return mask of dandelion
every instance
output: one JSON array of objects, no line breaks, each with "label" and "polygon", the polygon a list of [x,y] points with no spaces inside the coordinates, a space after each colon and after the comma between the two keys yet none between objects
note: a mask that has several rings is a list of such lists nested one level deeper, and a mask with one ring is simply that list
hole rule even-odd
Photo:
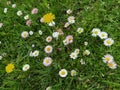
[{"label": "dandelion", "polygon": [[41,35],[42,35],[42,31],[40,30],[37,32]]},{"label": "dandelion", "polygon": [[104,40],[104,45],[106,46],[110,46],[114,44],[114,40],[112,38],[108,38]]},{"label": "dandelion", "polygon": [[23,31],[21,34],[22,39],[23,38],[27,38],[29,35],[30,34],[26,31]]},{"label": "dandelion", "polygon": [[73,36],[72,35],[68,35],[66,38],[67,43],[72,43],[73,41]]},{"label": "dandelion", "polygon": [[113,61],[107,63],[108,67],[112,69],[116,69],[117,68],[117,64]]},{"label": "dandelion", "polygon": [[8,8],[4,8],[4,13],[7,13]]},{"label": "dandelion", "polygon": [[29,35],[33,35],[33,31],[29,31]]},{"label": "dandelion", "polygon": [[28,20],[29,19],[29,15],[27,15],[23,17],[25,18],[23,19]]},{"label": "dandelion", "polygon": [[72,12],[71,8],[70,10],[69,8],[66,12],[67,14],[71,14]]},{"label": "dandelion", "polygon": [[52,40],[52,36],[49,36],[46,38],[46,42],[51,42]]},{"label": "dandelion", "polygon": [[30,26],[31,24],[31,20],[27,20],[26,23],[27,26]]},{"label": "dandelion", "polygon": [[29,64],[25,64],[24,66],[23,64],[22,70],[24,71],[28,71],[30,69],[30,65]]},{"label": "dandelion", "polygon": [[68,73],[66,69],[61,69],[59,72],[60,77],[66,77]]},{"label": "dandelion", "polygon": [[93,28],[92,32],[92,36],[95,37],[99,35],[101,31],[99,28]]},{"label": "dandelion", "polygon": [[83,33],[84,29],[82,28],[78,28],[77,31],[79,34]]},{"label": "dandelion", "polygon": [[106,63],[110,62],[114,60],[113,56],[109,54],[105,54],[107,55],[103,55],[105,56],[102,58],[104,63]]},{"label": "dandelion", "polygon": [[71,76],[76,76],[77,74],[78,73],[74,70],[71,70]]},{"label": "dandelion", "polygon": [[52,36],[54,36],[52,37],[58,39],[59,33],[60,32],[53,32]]},{"label": "dandelion", "polygon": [[90,51],[89,50],[85,50],[83,53],[83,55],[90,55]]},{"label": "dandelion", "polygon": [[73,51],[70,55],[70,58],[75,59],[78,57],[76,53],[74,52]]},{"label": "dandelion", "polygon": [[39,55],[39,51],[37,50],[36,49],[33,53],[33,56],[36,57]]},{"label": "dandelion", "polygon": [[38,13],[38,9],[37,8],[33,8],[31,12],[31,14],[37,14]]},{"label": "dandelion", "polygon": [[69,21],[68,23],[67,21],[64,26],[66,28],[70,25]]},{"label": "dandelion", "polygon": [[53,49],[53,47],[49,45],[45,47],[44,51],[49,54],[52,53]]},{"label": "dandelion", "polygon": [[2,60],[2,58],[4,57],[0,56],[0,60]]},{"label": "dandelion", "polygon": [[73,16],[69,16],[68,18],[68,22],[71,24],[75,23],[75,17]]},{"label": "dandelion", "polygon": [[42,17],[40,21],[41,21],[45,23],[49,23],[53,21],[55,19],[55,15],[51,13],[48,13],[46,14]]},{"label": "dandelion", "polygon": [[55,22],[53,21],[48,24],[50,26],[55,26]]},{"label": "dandelion", "polygon": [[12,8],[16,8],[16,4],[12,4]]},{"label": "dandelion", "polygon": [[17,15],[20,16],[23,14],[22,11],[17,11]]},{"label": "dandelion", "polygon": [[79,54],[80,50],[79,49],[75,49],[74,53],[75,52],[77,54]]},{"label": "dandelion", "polygon": [[101,32],[100,31],[99,36],[101,39],[104,39],[108,38],[108,34],[105,32]]},{"label": "dandelion", "polygon": [[15,68],[14,64],[11,63],[9,64],[5,67],[5,69],[7,73],[11,73],[14,69]]},{"label": "dandelion", "polygon": [[43,61],[43,65],[46,66],[50,66],[52,63],[52,58],[50,57],[45,57],[45,59]]},{"label": "dandelion", "polygon": [[3,24],[4,23],[0,23],[0,28],[2,28]]}]

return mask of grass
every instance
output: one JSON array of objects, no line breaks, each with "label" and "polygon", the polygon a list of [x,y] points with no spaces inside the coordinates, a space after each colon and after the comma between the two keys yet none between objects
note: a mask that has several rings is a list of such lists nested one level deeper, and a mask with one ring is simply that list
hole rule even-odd
[{"label": "grass", "polygon": [[[0,46],[0,56],[3,53],[7,53],[6,57],[4,57],[0,62],[0,90],[45,90],[45,87],[52,86],[53,90],[119,90],[120,86],[120,57],[119,53],[120,45],[120,12],[119,7],[120,1],[118,0],[60,0],[20,0],[11,0],[11,3],[18,5],[13,9],[10,5],[6,5],[6,0],[0,0],[0,22],[4,22],[4,26],[0,30],[0,39],[2,43]],[[46,55],[44,51],[44,47],[49,44],[44,40],[48,35],[52,35],[53,31],[56,31],[59,27],[64,31],[64,35],[57,40],[53,40],[51,44],[54,48],[54,52],[50,55],[53,59],[53,63],[50,67],[46,67],[42,65],[43,60]],[[107,47],[103,45],[103,41],[98,38],[91,37],[91,30],[95,27],[97,27],[109,34],[109,37],[113,38],[115,42],[111,47]],[[55,21],[57,25],[54,27],[49,27],[48,25],[39,23],[39,19],[47,12],[52,12],[56,17]],[[117,69],[113,70],[110,69],[103,63],[102,58],[107,52],[114,56],[114,58],[117,64]],[[69,9],[73,10],[73,13],[71,15],[75,16],[75,20],[76,20],[75,24],[70,26],[70,30],[63,28],[64,25],[67,20],[68,15],[65,12]],[[62,41],[68,33],[74,35],[74,43],[66,47],[63,45]],[[69,54],[74,51],[75,48],[80,48],[80,53],[78,59],[74,60],[69,58]],[[5,71],[5,66],[12,61],[15,65],[15,69],[12,73],[8,74]],[[21,38],[21,32],[24,31],[30,31],[30,30],[34,31],[34,35],[26,39]],[[61,68],[66,68],[68,71],[68,76],[65,78],[61,78],[58,73]],[[33,21],[30,27],[26,26],[23,16],[29,14],[32,21]],[[38,57],[34,58],[29,57],[29,52],[32,50],[39,50],[40,54]],[[88,48],[91,52],[90,57],[83,57],[82,52]],[[26,72],[22,72],[22,66],[27,63],[30,64],[30,69]],[[84,33],[79,35],[76,34],[76,29],[79,27],[84,28]],[[30,15],[31,11],[36,6],[39,10],[37,15]],[[70,72],[73,68],[78,72],[77,76],[73,77],[70,76]],[[19,9],[24,13],[22,17],[18,17],[16,13]],[[84,59],[87,65],[80,65],[80,58]],[[43,31],[43,35],[41,36],[37,33],[40,29]],[[3,11],[6,6],[8,9],[8,11],[5,15]],[[88,41],[88,46],[84,46],[84,41]],[[63,50],[59,52],[55,49],[60,48]],[[35,44],[35,48],[30,47],[33,44]],[[49,5],[50,8],[48,8],[48,3]]]}]

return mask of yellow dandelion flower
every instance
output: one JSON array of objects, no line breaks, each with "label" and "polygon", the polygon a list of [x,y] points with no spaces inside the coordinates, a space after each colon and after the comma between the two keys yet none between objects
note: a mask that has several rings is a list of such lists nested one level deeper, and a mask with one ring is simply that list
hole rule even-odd
[{"label": "yellow dandelion flower", "polygon": [[15,67],[14,64],[11,63],[9,64],[5,67],[7,73],[11,73]]},{"label": "yellow dandelion flower", "polygon": [[43,20],[45,23],[49,23],[53,21],[55,19],[55,15],[51,13],[48,13],[43,16]]}]

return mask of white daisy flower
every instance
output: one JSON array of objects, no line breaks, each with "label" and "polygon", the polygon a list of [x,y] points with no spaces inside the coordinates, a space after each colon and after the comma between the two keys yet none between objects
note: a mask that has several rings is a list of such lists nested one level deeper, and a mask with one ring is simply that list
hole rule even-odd
[{"label": "white daisy flower", "polygon": [[82,28],[78,28],[77,31],[79,34],[83,33],[84,29]]},{"label": "white daisy flower", "polygon": [[114,44],[114,40],[112,38],[108,38],[104,40],[104,45],[106,46],[110,46]]},{"label": "white daisy flower", "polygon": [[71,24],[75,23],[75,17],[73,16],[69,16],[68,18],[68,22]]},{"label": "white daisy flower", "polygon": [[52,90],[52,87],[50,86],[45,89],[47,90]]},{"label": "white daisy flower", "polygon": [[33,31],[29,31],[29,34],[32,35],[33,35]]},{"label": "white daisy flower", "polygon": [[2,60],[2,58],[4,57],[0,56],[0,60]]},{"label": "white daisy flower", "polygon": [[33,57],[33,52],[31,51],[29,55],[31,57]]},{"label": "white daisy flower", "polygon": [[81,49],[75,49],[74,53],[75,52],[77,54],[79,54],[80,50]]},{"label": "white daisy flower", "polygon": [[43,34],[42,30],[39,30],[38,32],[41,36]]},{"label": "white daisy flower", "polygon": [[58,39],[59,33],[60,32],[53,32],[52,36],[54,36],[52,37]]},{"label": "white daisy flower", "polygon": [[99,28],[93,28],[92,32],[92,36],[95,37],[99,35],[101,31]]},{"label": "white daisy flower", "polygon": [[3,58],[4,57],[8,54],[4,52],[5,53],[2,53]]},{"label": "white daisy flower", "polygon": [[112,69],[116,69],[117,68],[117,64],[113,61],[107,63],[108,67]]},{"label": "white daisy flower", "polygon": [[70,58],[75,59],[78,57],[76,53],[74,52],[73,51],[70,55]]},{"label": "white daisy flower", "polygon": [[59,72],[60,77],[66,77],[68,74],[67,70],[65,69],[61,69]]},{"label": "white daisy flower", "polygon": [[25,66],[24,64],[22,70],[25,71],[29,70],[30,69],[30,65],[29,64],[25,64]]},{"label": "white daisy flower", "polygon": [[105,56],[102,58],[104,63],[106,63],[110,62],[114,60],[113,56],[109,54],[105,54],[107,55],[103,55]]},{"label": "white daisy flower", "polygon": [[16,4],[12,4],[12,8],[16,8]]},{"label": "white daisy flower", "polygon": [[105,32],[101,32],[100,31],[99,36],[101,39],[104,39],[108,38],[108,34]]},{"label": "white daisy flower", "polygon": [[53,49],[53,47],[49,45],[45,47],[44,51],[49,54],[50,53],[52,53]]},{"label": "white daisy flower", "polygon": [[44,22],[44,19],[42,18],[41,17],[40,22]]},{"label": "white daisy flower", "polygon": [[48,24],[50,26],[55,26],[55,22],[53,21]]},{"label": "white daisy flower", "polygon": [[17,11],[17,15],[20,16],[23,14],[22,11]]},{"label": "white daisy flower", "polygon": [[7,13],[8,8],[4,8],[4,13]]},{"label": "white daisy flower", "polygon": [[39,51],[37,50],[36,49],[33,53],[33,56],[36,57],[39,55]]},{"label": "white daisy flower", "polygon": [[89,50],[85,50],[83,53],[83,55],[90,55],[90,51]]},{"label": "white daisy flower", "polygon": [[70,25],[69,21],[68,23],[67,21],[64,26],[66,28]]},{"label": "white daisy flower", "polygon": [[88,42],[85,41],[84,44],[86,47],[88,44]]},{"label": "white daisy flower", "polygon": [[25,18],[23,19],[28,20],[29,19],[29,15],[27,15],[23,17]]},{"label": "white daisy flower", "polygon": [[26,31],[23,31],[21,34],[22,39],[23,38],[27,38],[29,35],[30,34]]},{"label": "white daisy flower", "polygon": [[67,37],[66,35],[66,39],[67,43],[73,43],[73,36],[72,35],[68,35]]},{"label": "white daisy flower", "polygon": [[0,45],[2,43],[0,40]]},{"label": "white daisy flower", "polygon": [[83,66],[85,63],[86,62],[82,59],[81,58],[80,62]]},{"label": "white daisy flower", "polygon": [[66,39],[64,41],[63,39],[63,44],[66,45],[68,45],[69,44]]},{"label": "white daisy flower", "polygon": [[71,14],[72,12],[71,8],[70,10],[69,8],[66,12],[67,14]]},{"label": "white daisy flower", "polygon": [[34,43],[33,45],[32,43],[32,47],[35,47]]},{"label": "white daisy flower", "polygon": [[0,28],[2,28],[3,24],[4,23],[0,23]]},{"label": "white daisy flower", "polygon": [[51,42],[52,40],[52,36],[49,36],[46,38],[46,42]]},{"label": "white daisy flower", "polygon": [[46,66],[50,66],[52,63],[52,58],[50,57],[45,57],[45,59],[43,61],[43,65]]},{"label": "white daisy flower", "polygon": [[71,76],[76,76],[77,74],[78,73],[74,70],[71,70]]}]

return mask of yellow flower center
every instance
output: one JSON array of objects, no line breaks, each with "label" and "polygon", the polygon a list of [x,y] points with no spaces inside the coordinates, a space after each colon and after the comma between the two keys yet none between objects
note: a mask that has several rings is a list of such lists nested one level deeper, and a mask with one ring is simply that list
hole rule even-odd
[{"label": "yellow flower center", "polygon": [[98,33],[98,31],[93,32],[97,35]]},{"label": "yellow flower center", "polygon": [[53,21],[54,18],[55,20],[55,15],[51,13],[48,13],[44,15],[43,18],[43,19],[45,23],[49,23]]},{"label": "yellow flower center", "polygon": [[50,51],[51,50],[49,46],[47,49],[47,51]]},{"label": "yellow flower center", "polygon": [[112,63],[108,63],[109,68],[110,67],[113,67],[114,64]]},{"label": "yellow flower center", "polygon": [[109,40],[108,39],[107,44],[111,44],[111,41]]},{"label": "yellow flower center", "polygon": [[108,57],[107,56],[106,61],[109,61],[111,59]]},{"label": "yellow flower center", "polygon": [[49,60],[47,58],[45,62],[48,63],[49,63]]},{"label": "yellow flower center", "polygon": [[63,75],[65,75],[65,72],[63,71],[60,73]]}]

